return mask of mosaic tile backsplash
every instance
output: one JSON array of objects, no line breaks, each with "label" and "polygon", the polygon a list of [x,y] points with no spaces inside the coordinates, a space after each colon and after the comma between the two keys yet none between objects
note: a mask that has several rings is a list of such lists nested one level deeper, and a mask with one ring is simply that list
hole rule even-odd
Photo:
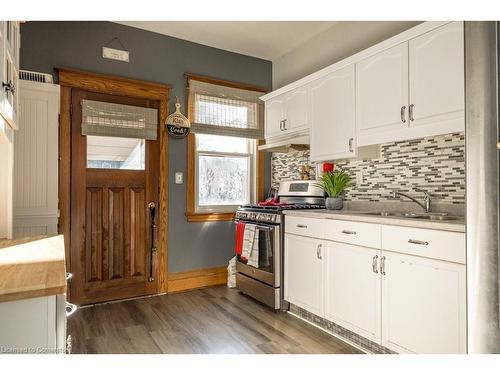
[{"label": "mosaic tile backsplash", "polygon": [[[380,157],[375,159],[359,160],[342,160],[335,163],[336,168],[341,168],[351,173],[353,184],[346,193],[345,200],[350,201],[381,201],[388,200],[395,201],[389,195],[391,191],[396,190],[409,193],[418,196],[423,195],[414,189],[422,189],[429,192],[434,202],[464,204],[465,194],[465,145],[463,132],[398,142],[387,143],[380,145]],[[299,179],[299,170],[302,165],[313,165],[309,159],[309,151],[295,151],[287,153],[274,153],[272,157],[272,187],[278,187],[280,180]],[[355,185],[356,175],[360,170],[363,174],[363,184]]]}]

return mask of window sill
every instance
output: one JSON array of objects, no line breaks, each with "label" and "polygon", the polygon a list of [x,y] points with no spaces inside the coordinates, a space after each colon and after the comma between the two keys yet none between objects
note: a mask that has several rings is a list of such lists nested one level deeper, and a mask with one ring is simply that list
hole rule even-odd
[{"label": "window sill", "polygon": [[224,213],[186,213],[186,217],[188,222],[197,222],[218,221],[231,221],[233,220],[235,216],[235,212],[228,212]]}]

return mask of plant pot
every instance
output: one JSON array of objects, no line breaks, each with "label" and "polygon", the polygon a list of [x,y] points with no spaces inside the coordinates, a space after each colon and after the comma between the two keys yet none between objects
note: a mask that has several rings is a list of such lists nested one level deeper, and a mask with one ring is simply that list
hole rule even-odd
[{"label": "plant pot", "polygon": [[339,197],[330,197],[326,198],[325,205],[327,210],[341,210],[343,207],[343,200],[344,200],[343,196]]}]

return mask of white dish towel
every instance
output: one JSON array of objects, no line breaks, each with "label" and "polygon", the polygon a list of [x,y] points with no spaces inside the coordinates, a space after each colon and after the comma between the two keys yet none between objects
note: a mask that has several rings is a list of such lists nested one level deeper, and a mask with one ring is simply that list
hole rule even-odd
[{"label": "white dish towel", "polygon": [[258,247],[259,243],[259,232],[254,224],[246,224],[243,239],[243,244],[241,257],[247,260],[247,265],[258,268],[259,251]]}]

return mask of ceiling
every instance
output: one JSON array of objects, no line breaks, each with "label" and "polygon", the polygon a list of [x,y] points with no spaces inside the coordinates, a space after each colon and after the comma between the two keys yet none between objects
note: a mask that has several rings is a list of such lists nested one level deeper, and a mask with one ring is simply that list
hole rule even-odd
[{"label": "ceiling", "polygon": [[335,21],[215,21],[119,21],[118,23],[182,39],[221,49],[273,61],[336,23]]}]

